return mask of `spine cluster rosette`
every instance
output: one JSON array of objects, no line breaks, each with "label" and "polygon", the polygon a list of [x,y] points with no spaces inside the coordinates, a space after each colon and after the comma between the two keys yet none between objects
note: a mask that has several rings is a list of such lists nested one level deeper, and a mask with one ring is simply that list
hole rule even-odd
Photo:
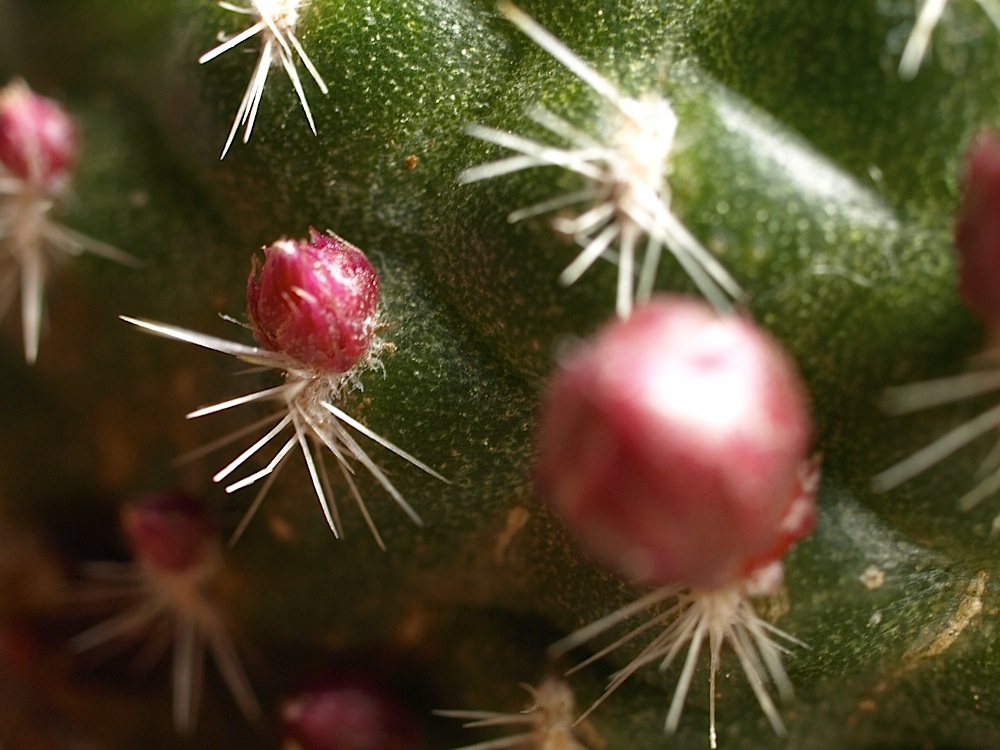
[{"label": "spine cluster rosette", "polygon": [[256,257],[247,285],[248,316],[254,336],[264,348],[284,354],[302,365],[324,373],[340,374],[348,371],[368,354],[375,330],[379,299],[379,280],[374,268],[361,250],[337,236],[311,230],[308,241],[281,240],[266,248],[264,262],[259,266]]},{"label": "spine cluster rosette", "polygon": [[265,466],[225,485],[229,493],[260,483],[259,491],[231,537],[231,544],[240,538],[290,455],[298,448],[306,464],[313,489],[329,528],[338,539],[343,529],[323,454],[332,453],[342,476],[377,543],[384,548],[383,540],[353,478],[353,460],[363,466],[418,526],[423,521],[384,472],[351,433],[357,432],[443,482],[442,475],[361,423],[336,404],[348,390],[363,388],[359,376],[363,371],[382,367],[377,357],[381,344],[374,335],[378,308],[379,284],[377,274],[363,252],[334,234],[323,235],[313,230],[308,241],[279,240],[265,249],[265,261],[259,269],[255,258],[247,284],[247,303],[251,329],[264,348],[244,345],[161,323],[122,316],[124,320],[148,332],[228,354],[254,365],[279,371],[284,381],[278,385],[197,409],[186,416],[193,419],[261,401],[276,401],[277,411],[198,450],[199,455],[234,442],[255,431],[264,433],[211,477],[216,483],[225,481],[273,443],[279,446]]},{"label": "spine cluster rosette", "polygon": [[56,101],[36,94],[23,81],[15,80],[0,91],[0,319],[5,314],[20,283],[22,333],[25,358],[29,364],[36,362],[44,319],[45,286],[52,267],[67,255],[74,256],[87,251],[127,265],[136,265],[135,259],[114,247],[56,222],[51,215],[68,192],[80,146],[77,126],[68,112]]}]

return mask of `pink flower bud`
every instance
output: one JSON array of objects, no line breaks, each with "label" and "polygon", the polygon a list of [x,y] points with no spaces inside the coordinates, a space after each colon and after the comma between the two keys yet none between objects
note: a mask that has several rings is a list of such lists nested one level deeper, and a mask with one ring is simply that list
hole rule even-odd
[{"label": "pink flower bud", "polygon": [[972,143],[967,151],[963,190],[963,201],[955,228],[955,240],[959,264],[958,292],[962,300],[969,309],[979,317],[994,339],[1000,332],[1000,132],[991,131],[980,134]]},{"label": "pink flower bud", "polygon": [[204,504],[199,498],[175,489],[144,494],[133,499],[121,510],[121,526],[135,558],[159,572],[172,573],[187,573],[205,561],[208,552],[216,544],[217,532]]},{"label": "pink flower bud", "polygon": [[23,81],[14,81],[0,92],[0,162],[12,175],[51,194],[57,194],[68,180],[78,154],[78,133],[73,121],[60,104],[53,100],[36,95]]},{"label": "pink flower bud", "polygon": [[281,717],[284,738],[295,743],[287,746],[307,750],[414,750],[422,746],[420,732],[412,715],[385,687],[363,673],[351,671],[324,676],[309,683],[282,702]]},{"label": "pink flower bud", "polygon": [[[777,570],[780,576],[782,569],[780,560],[795,543],[812,533],[817,522],[816,500],[819,487],[821,458],[820,453],[801,462],[799,467],[798,480],[792,499],[777,527],[772,545],[755,557],[746,558],[741,574],[748,577],[765,575],[768,569]],[[773,586],[766,594],[773,594],[778,588]]]},{"label": "pink flower bud", "polygon": [[374,331],[379,297],[379,280],[374,268],[361,250],[333,234],[322,234],[311,228],[309,241],[281,240],[266,248],[264,264],[260,267],[255,257],[247,286],[248,314],[255,338],[265,348],[285,354],[307,367],[326,373],[345,373],[368,352]]},{"label": "pink flower bud", "polygon": [[636,311],[629,319],[612,323],[567,359],[549,388],[540,415],[537,477],[540,490],[587,550],[637,582],[713,589],[740,579],[784,553],[790,543],[813,528],[815,477],[807,476],[811,426],[806,392],[793,364],[777,342],[751,322],[736,316],[721,317],[704,303],[686,298],[661,296]]}]

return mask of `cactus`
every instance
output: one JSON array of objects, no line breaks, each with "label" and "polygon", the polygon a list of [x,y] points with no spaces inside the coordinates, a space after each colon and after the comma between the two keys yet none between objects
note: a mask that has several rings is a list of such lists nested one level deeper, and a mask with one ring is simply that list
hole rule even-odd
[{"label": "cactus", "polygon": [[[243,102],[262,51],[263,32],[199,65],[199,60],[256,21],[212,0],[0,0],[0,82],[22,78],[41,94],[60,100],[79,123],[80,151],[71,185],[53,209],[53,221],[140,259],[139,269],[84,255],[51,270],[37,361],[26,364],[17,304],[0,323],[0,745],[174,748],[169,665],[136,675],[127,657],[73,656],[71,639],[100,621],[75,596],[84,562],[128,558],[117,530],[118,507],[141,493],[175,487],[204,498],[224,536],[235,529],[253,500],[253,489],[230,493],[213,482],[219,457],[198,450],[260,418],[228,410],[185,421],[196,408],[281,384],[279,379],[211,352],[142,335],[117,316],[154,320],[253,347],[254,336],[219,314],[247,323],[246,279],[259,248],[329,230],[365,251],[380,276],[381,367],[363,373],[337,406],[448,479],[443,482],[377,445],[371,455],[425,525],[418,528],[369,471],[329,478],[342,508],[339,540],[319,513],[308,466],[289,461],[226,560],[225,606],[238,626],[238,649],[264,718],[248,722],[209,665],[191,747],[278,747],[282,701],[319,672],[365,673],[406,705],[427,748],[456,748],[503,736],[496,728],[464,728],[452,716],[521,715],[526,690],[559,675],[579,712],[601,697],[608,676],[642,649],[636,642],[562,678],[580,655],[552,658],[549,645],[637,599],[637,588],[586,554],[536,493],[533,477],[536,408],[569,338],[588,338],[628,303],[633,274],[619,275],[631,241],[639,279],[645,239],[623,225],[580,274],[562,274],[594,237],[578,220],[601,196],[507,221],[510,213],[608,182],[542,160],[471,181],[469,170],[519,155],[498,132],[562,151],[615,146],[617,103],[526,35],[488,0],[315,1],[298,3],[294,35],[307,56],[271,37],[273,63],[246,141],[227,144],[251,116]],[[801,641],[783,661],[794,695],[774,702],[786,735],[777,736],[733,653],[724,652],[715,688],[719,748],[990,747],[1000,745],[1000,663],[997,659],[998,541],[991,533],[1000,498],[987,497],[965,513],[956,509],[995,442],[983,437],[891,489],[873,488],[872,478],[992,404],[988,395],[894,417],[879,408],[887,388],[966,372],[986,345],[983,328],[958,297],[953,236],[968,145],[1000,120],[1000,34],[979,2],[948,2],[917,65],[899,61],[922,4],[916,0],[807,3],[802,0],[584,0],[574,3],[525,1],[523,9],[626,101],[657,95],[677,120],[658,193],[673,222],[653,237],[663,250],[652,287],[693,295],[708,287],[674,245],[704,248],[727,282],[716,297],[766,327],[794,357],[809,392],[823,468],[816,530],[784,556],[784,587],[757,616]],[[664,720],[682,664],[639,672],[585,717],[572,737],[589,748],[707,748],[709,663],[699,660],[676,732],[665,735]],[[351,480],[364,499],[385,551],[351,503]]]}]

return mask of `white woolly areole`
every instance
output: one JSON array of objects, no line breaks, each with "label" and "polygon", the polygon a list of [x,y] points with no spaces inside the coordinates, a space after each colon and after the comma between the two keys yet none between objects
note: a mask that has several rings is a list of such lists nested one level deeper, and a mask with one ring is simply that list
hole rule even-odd
[{"label": "white woolly areole", "polygon": [[591,750],[591,745],[585,741],[586,733],[577,725],[576,718],[574,693],[567,683],[554,677],[547,677],[536,687],[522,683],[521,687],[532,696],[533,703],[519,712],[510,712],[467,710],[434,710],[435,715],[464,720],[463,727],[471,729],[495,727],[505,727],[511,730],[509,734],[490,740],[460,747],[455,750],[502,750],[508,748],[522,748],[526,750]]}]

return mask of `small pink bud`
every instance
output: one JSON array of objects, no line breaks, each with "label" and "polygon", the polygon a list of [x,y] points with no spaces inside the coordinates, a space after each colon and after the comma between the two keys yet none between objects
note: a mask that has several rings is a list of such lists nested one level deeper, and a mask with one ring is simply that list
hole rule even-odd
[{"label": "small pink bud", "polygon": [[66,183],[77,158],[78,148],[78,134],[74,122],[58,102],[35,94],[23,81],[13,81],[0,92],[0,162],[11,174],[32,185],[40,187],[50,194],[58,193]]},{"label": "small pink bud", "polygon": [[959,264],[958,292],[962,300],[969,309],[980,318],[993,337],[1000,333],[1000,131],[988,131],[976,136],[967,152],[963,188],[963,200],[955,228],[955,240]]},{"label": "small pink bud", "polygon": [[374,331],[379,295],[379,281],[375,269],[361,250],[333,234],[323,234],[311,228],[309,241],[281,240],[264,249],[265,259],[261,267],[255,257],[247,286],[248,314],[255,338],[265,348],[285,354],[307,367],[326,373],[344,373],[351,369],[368,351]]},{"label": "small pink bud", "polygon": [[281,719],[286,747],[302,750],[414,750],[422,746],[420,732],[412,715],[390,691],[370,677],[360,672],[349,671],[325,676],[311,682],[281,702]]},{"label": "small pink bud", "polygon": [[187,573],[206,560],[207,553],[216,543],[217,531],[201,499],[178,490],[167,490],[140,495],[128,502],[121,512],[121,524],[128,543],[135,557],[160,572],[173,573]]},{"label": "small pink bud", "polygon": [[540,414],[537,478],[540,490],[589,551],[639,583],[715,588],[743,578],[754,568],[778,558],[796,538],[813,528],[815,490],[806,460],[812,434],[807,395],[794,365],[778,343],[749,320],[734,316],[720,317],[707,304],[684,297],[661,296],[640,308],[627,320],[614,322],[568,358],[550,386]]}]

